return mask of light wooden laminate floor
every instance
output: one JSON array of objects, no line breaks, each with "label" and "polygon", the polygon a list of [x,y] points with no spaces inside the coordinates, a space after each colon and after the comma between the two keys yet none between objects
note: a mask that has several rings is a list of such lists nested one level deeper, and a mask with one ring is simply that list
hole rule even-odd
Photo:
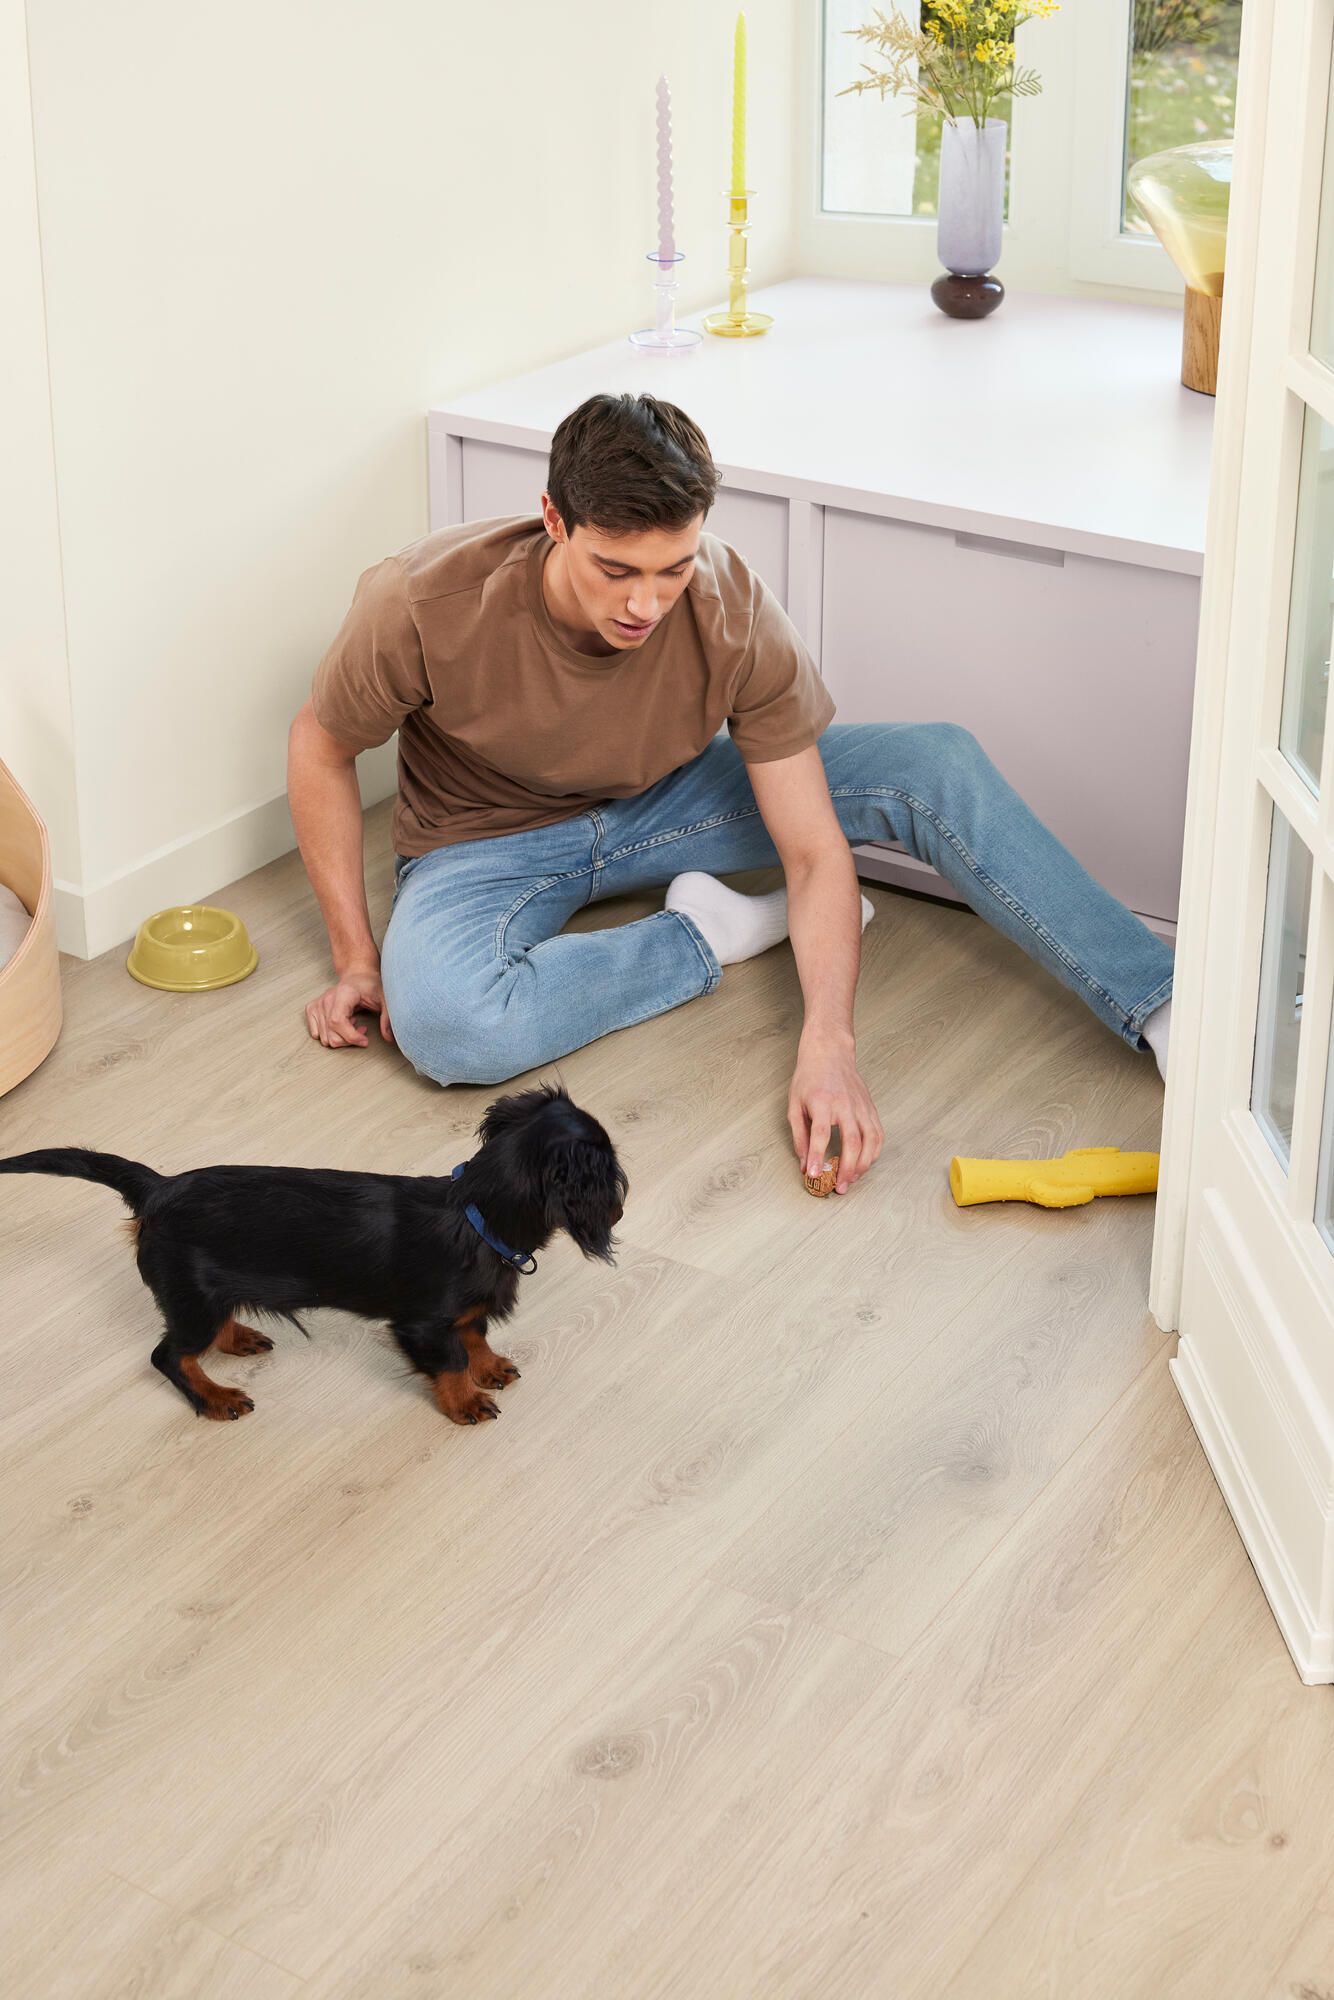
[{"label": "light wooden laminate floor", "polygon": [[[1155,1071],[967,912],[877,891],[859,1005],[860,1049],[889,1133],[881,1167],[849,1200],[815,1203],[802,1191],[782,1121],[799,995],[787,948],[729,972],[716,996],[568,1058],[564,1080],[613,1130],[633,1181],[615,1270],[584,1264],[564,1241],[541,1259],[506,1345],[524,1369],[496,1424],[466,1432],[444,1423],[380,1330],[328,1313],[261,1360],[217,1360],[215,1374],[252,1390],[258,1410],[237,1425],[203,1424],[147,1365],[154,1323],[108,1192],[47,1179],[0,1181],[4,1365],[3,1985],[13,2000],[387,2000],[466,1994],[469,2000],[1094,2000],[1321,2000],[1334,1992],[1334,1741],[1328,1692],[1300,1685],[1168,1376],[1171,1347],[1145,1310],[1152,1202],[1138,1197],[1071,1212],[953,1207],[945,1179],[951,1153],[1042,1154],[1085,1143],[1155,1146],[1162,1098]],[[225,1159],[439,1172],[464,1156],[490,1091],[437,1091],[386,1048],[331,1054],[306,1040],[300,1009],[325,977],[319,918],[292,856],[229,891],[262,952],[259,973],[234,990],[182,999],[135,986],[117,954],[66,969],[67,1029],[47,1065],[0,1104],[0,1150],[81,1141],[175,1168]],[[384,812],[367,821],[374,909],[388,903]]]}]

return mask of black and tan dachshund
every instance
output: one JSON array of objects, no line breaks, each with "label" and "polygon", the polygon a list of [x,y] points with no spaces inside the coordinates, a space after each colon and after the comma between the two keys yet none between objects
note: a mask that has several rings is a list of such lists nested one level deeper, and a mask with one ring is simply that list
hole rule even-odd
[{"label": "black and tan dachshund", "polygon": [[519,1276],[556,1231],[564,1229],[586,1256],[612,1262],[612,1230],[621,1218],[628,1183],[606,1131],[560,1089],[545,1087],[499,1099],[478,1127],[482,1145],[451,1177],[413,1177],[326,1170],[221,1166],[166,1176],[115,1155],[75,1148],[46,1149],[0,1160],[0,1172],[76,1176],[112,1187],[132,1210],[139,1272],[161,1309],[166,1332],[150,1359],[203,1417],[234,1420],[254,1408],[247,1394],[211,1382],[199,1359],[212,1344],[225,1353],[250,1355],[269,1349],[273,1342],[235,1318],[242,1311],[295,1319],[301,1308],[330,1307],[387,1323],[410,1364],[431,1379],[438,1408],[455,1423],[471,1424],[500,1414],[491,1394],[517,1378],[519,1370],[487,1345],[487,1321],[508,1319],[516,1304]]}]

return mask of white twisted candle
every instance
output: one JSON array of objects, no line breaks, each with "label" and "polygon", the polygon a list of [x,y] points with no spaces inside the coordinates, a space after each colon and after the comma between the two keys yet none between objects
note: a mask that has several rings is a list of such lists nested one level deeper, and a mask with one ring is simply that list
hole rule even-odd
[{"label": "white twisted candle", "polygon": [[671,104],[668,82],[665,76],[660,76],[657,85],[658,257],[661,262],[673,261],[676,254],[674,238],[671,135]]}]

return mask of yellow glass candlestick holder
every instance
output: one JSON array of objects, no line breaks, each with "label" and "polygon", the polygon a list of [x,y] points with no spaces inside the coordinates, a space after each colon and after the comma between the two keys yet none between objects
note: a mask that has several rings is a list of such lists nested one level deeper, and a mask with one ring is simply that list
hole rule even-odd
[{"label": "yellow glass candlestick holder", "polygon": [[771,315],[749,310],[747,281],[749,273],[748,258],[749,202],[753,189],[728,194],[729,249],[728,262],[729,303],[726,310],[704,316],[703,325],[707,332],[726,338],[745,338],[765,333],[774,323]]}]

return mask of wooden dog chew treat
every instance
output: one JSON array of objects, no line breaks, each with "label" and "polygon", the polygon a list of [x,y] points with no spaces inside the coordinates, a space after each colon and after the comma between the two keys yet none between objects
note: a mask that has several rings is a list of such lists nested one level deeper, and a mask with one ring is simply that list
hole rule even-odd
[{"label": "wooden dog chew treat", "polygon": [[804,1175],[803,1180],[807,1191],[816,1196],[822,1198],[829,1196],[834,1190],[837,1180],[841,1156],[835,1155],[830,1159],[826,1159],[822,1172],[816,1176]]}]

